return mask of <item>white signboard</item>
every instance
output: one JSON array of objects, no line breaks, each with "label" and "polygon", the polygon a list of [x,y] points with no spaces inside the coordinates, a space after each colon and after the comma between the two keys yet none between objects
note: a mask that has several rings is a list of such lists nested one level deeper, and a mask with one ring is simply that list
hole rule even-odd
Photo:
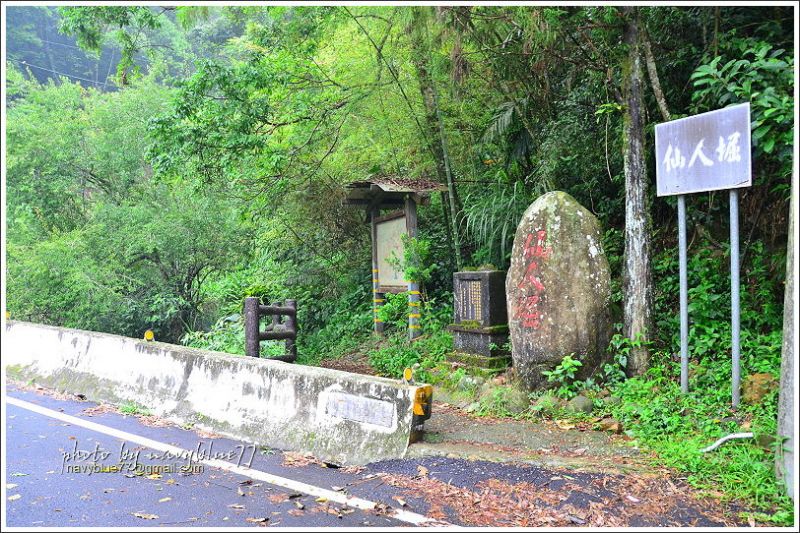
[{"label": "white signboard", "polygon": [[407,289],[407,285],[404,281],[404,273],[393,260],[398,260],[402,262],[404,254],[402,235],[407,234],[406,219],[405,215],[376,223],[377,259],[379,272],[380,288],[385,292],[403,291]]},{"label": "white signboard", "polygon": [[751,186],[751,145],[750,104],[747,103],[655,125],[657,196],[666,196]]}]

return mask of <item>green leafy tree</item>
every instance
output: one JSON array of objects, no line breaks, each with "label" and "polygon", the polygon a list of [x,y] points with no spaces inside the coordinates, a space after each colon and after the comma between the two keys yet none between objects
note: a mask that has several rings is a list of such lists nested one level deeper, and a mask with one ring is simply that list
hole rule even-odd
[{"label": "green leafy tree", "polygon": [[64,34],[76,36],[78,45],[86,50],[96,53],[100,52],[107,36],[111,31],[121,48],[121,58],[117,67],[117,74],[120,85],[127,85],[131,74],[138,74],[139,68],[135,62],[135,55],[142,47],[143,31],[158,28],[161,24],[160,13],[149,7],[123,6],[114,6],[94,7],[68,7],[58,8],[61,16],[60,29]]},{"label": "green leafy tree", "polygon": [[249,249],[250,237],[248,224],[238,216],[237,206],[224,198],[207,195],[197,195],[164,187],[154,187],[136,198],[136,203],[101,206],[85,231],[88,248],[100,252],[93,257],[99,262],[108,259],[116,277],[120,279],[131,278],[136,281],[132,293],[139,299],[142,294],[145,306],[142,320],[156,326],[165,338],[178,341],[184,332],[198,327],[204,298],[203,286],[211,276],[245,257]]}]

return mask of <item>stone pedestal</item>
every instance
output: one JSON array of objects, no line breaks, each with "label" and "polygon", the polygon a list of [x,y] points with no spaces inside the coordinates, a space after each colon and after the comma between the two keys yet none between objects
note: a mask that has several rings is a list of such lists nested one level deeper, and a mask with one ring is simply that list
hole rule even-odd
[{"label": "stone pedestal", "polygon": [[505,272],[496,270],[468,271],[454,273],[454,323],[447,328],[454,334],[454,353],[448,358],[452,361],[488,370],[504,370],[510,363],[510,354],[504,347],[508,341],[507,311],[505,293]]}]

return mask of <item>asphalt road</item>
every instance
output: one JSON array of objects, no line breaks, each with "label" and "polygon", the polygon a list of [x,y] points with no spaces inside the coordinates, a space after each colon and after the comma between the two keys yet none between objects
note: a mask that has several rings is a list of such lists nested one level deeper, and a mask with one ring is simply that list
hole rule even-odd
[{"label": "asphalt road", "polygon": [[[7,404],[6,409],[6,526],[240,526],[253,525],[322,527],[404,526],[413,525],[378,512],[355,509],[329,501],[320,503],[315,496],[195,462],[189,469],[186,458],[169,457],[160,451]],[[112,428],[234,463],[250,464],[252,469],[398,508],[398,503],[391,497],[400,494],[400,490],[364,476],[314,464],[298,467],[284,467],[282,453],[223,438],[204,438],[194,432],[176,427],[154,427],[142,424],[136,417],[109,412],[88,416],[84,411],[96,405],[90,402],[60,400],[9,386],[8,396]],[[412,508],[408,502],[404,510],[424,513],[424,507]],[[96,471],[103,467],[117,467],[119,471]]]},{"label": "asphalt road", "polygon": [[[274,450],[171,425],[159,425],[156,419],[125,415],[90,402],[49,395],[8,384],[6,403],[6,448],[5,525],[12,527],[37,526],[174,526],[385,527],[448,524],[458,525],[543,526],[717,526],[738,524],[735,517],[715,503],[694,499],[687,487],[665,478],[560,470],[533,464],[501,463],[436,456],[385,461],[356,468],[339,468]],[[188,461],[190,451],[212,461]],[[187,456],[177,456],[178,450],[187,450]]]}]

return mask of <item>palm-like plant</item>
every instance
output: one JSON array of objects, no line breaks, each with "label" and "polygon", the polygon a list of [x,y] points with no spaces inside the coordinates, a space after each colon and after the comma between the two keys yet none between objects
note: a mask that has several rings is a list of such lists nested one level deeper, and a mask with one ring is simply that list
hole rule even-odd
[{"label": "palm-like plant", "polygon": [[464,232],[477,248],[486,250],[492,263],[501,268],[506,266],[510,255],[516,228],[522,215],[533,199],[553,188],[548,179],[534,179],[530,176],[524,180],[509,181],[505,171],[501,169],[495,175],[496,183],[492,186],[482,186],[471,191],[465,196],[462,223]]}]

